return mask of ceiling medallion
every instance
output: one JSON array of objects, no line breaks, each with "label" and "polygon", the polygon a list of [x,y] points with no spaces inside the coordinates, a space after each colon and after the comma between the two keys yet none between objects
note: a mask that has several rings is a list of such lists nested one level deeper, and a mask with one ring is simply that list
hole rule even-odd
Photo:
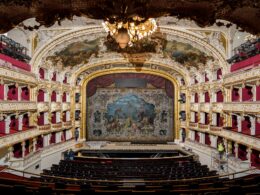
[{"label": "ceiling medallion", "polygon": [[119,45],[119,47],[123,49],[130,45],[130,47],[137,41],[149,36],[150,35],[157,30],[157,26],[156,22],[154,18],[145,19],[138,16],[135,16],[125,21],[121,20],[118,20],[108,19],[102,23],[103,26],[106,32],[108,32],[108,39],[112,37]]}]

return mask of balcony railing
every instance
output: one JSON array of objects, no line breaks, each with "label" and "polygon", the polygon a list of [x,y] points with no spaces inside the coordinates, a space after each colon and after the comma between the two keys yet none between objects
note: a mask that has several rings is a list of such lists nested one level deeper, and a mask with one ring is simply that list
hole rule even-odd
[{"label": "balcony railing", "polygon": [[209,125],[207,124],[199,124],[199,128],[205,130],[209,129]]},{"label": "balcony railing", "polygon": [[255,101],[257,102],[234,102],[224,103],[223,105],[223,109],[224,111],[233,112],[238,112],[255,113],[259,113],[260,111],[260,101]]},{"label": "balcony railing", "polygon": [[70,127],[72,124],[72,122],[70,121],[65,121],[67,122],[63,122],[63,126],[66,127]]},{"label": "balcony railing", "polygon": [[37,110],[37,107],[36,102],[26,101],[19,101],[21,102],[15,101],[1,101],[0,107],[0,111],[9,111],[26,110]]},{"label": "balcony railing", "polygon": [[221,131],[222,127],[214,126],[215,125],[210,125],[210,130],[215,131]]},{"label": "balcony railing", "polygon": [[193,122],[189,122],[189,126],[194,128],[198,128],[198,123]]},{"label": "balcony railing", "polygon": [[53,130],[57,130],[62,128],[62,123],[60,122],[61,123],[51,124],[51,129]]},{"label": "balcony railing", "polygon": [[51,126],[50,124],[48,124],[44,125],[38,126],[38,129],[41,130],[50,130]]}]

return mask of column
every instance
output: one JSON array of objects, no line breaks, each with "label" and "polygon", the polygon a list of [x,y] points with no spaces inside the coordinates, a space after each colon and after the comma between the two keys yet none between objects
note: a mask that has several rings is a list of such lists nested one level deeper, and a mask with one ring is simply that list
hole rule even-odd
[{"label": "column", "polygon": [[56,102],[61,102],[61,93],[57,92],[56,95]]},{"label": "column", "polygon": [[237,115],[238,131],[238,132],[242,132],[242,117],[239,115]]},{"label": "column", "polygon": [[211,92],[212,102],[217,102],[216,93],[217,92],[213,91]]},{"label": "column", "polygon": [[216,148],[217,146],[217,136],[213,135],[209,135],[211,144],[211,147]]},{"label": "column", "polygon": [[194,141],[195,139],[195,132],[191,130],[190,131],[189,136],[190,134],[190,140]]},{"label": "column", "polygon": [[253,101],[256,101],[256,97],[257,91],[256,92],[257,88],[255,83],[252,87],[253,99]]},{"label": "column", "polygon": [[61,132],[57,132],[55,135],[56,144],[57,143],[61,142]]},{"label": "column", "polygon": [[43,140],[43,147],[47,147],[49,144],[49,138],[48,134],[46,135],[44,135]]},{"label": "column", "polygon": [[239,94],[239,102],[242,102],[242,87],[239,87],[239,92],[238,90]]},{"label": "column", "polygon": [[212,113],[212,124],[213,126],[217,126],[217,113]]},{"label": "column", "polygon": [[70,121],[70,111],[66,111],[66,121]]},{"label": "column", "polygon": [[18,118],[18,130],[21,131],[22,131],[23,121],[23,115],[19,115]]},{"label": "column", "polygon": [[44,91],[44,102],[48,102],[49,100],[49,95],[47,91]]},{"label": "column", "polygon": [[251,125],[250,129],[250,133],[251,135],[255,135],[256,133],[256,117],[249,116],[251,117],[249,117],[250,119]]},{"label": "column", "polygon": [[192,111],[191,114],[191,122],[195,122],[195,112]]},{"label": "column", "polygon": [[200,122],[201,124],[205,124],[205,113],[204,112],[200,112]]},{"label": "column", "polygon": [[11,121],[10,116],[6,116],[5,121],[5,134],[9,134],[10,132],[10,125]]},{"label": "column", "polygon": [[205,144],[205,133],[201,132],[200,133],[200,142],[201,144]]},{"label": "column", "polygon": [[7,84],[4,84],[4,100],[7,100],[7,95],[9,88]]},{"label": "column", "polygon": [[200,92],[199,95],[199,103],[204,103],[205,101],[204,93],[202,92]]},{"label": "column", "polygon": [[246,152],[247,150],[247,159],[249,162],[251,166],[251,159],[252,149],[249,147],[248,146]]},{"label": "column", "polygon": [[10,159],[13,158],[14,155],[13,150],[14,150],[13,146],[10,146],[8,149],[9,153],[9,157]]},{"label": "column", "polygon": [[19,86],[17,83],[17,85],[18,91],[17,89],[18,93],[17,95],[18,97],[18,101],[21,101],[21,95],[22,89],[21,91],[22,86]]},{"label": "column", "polygon": [[37,138],[35,136],[33,139],[33,152],[37,151],[36,150]]},{"label": "column", "polygon": [[66,96],[66,102],[70,102],[70,93],[66,93],[67,98]]},{"label": "column", "polygon": [[48,112],[44,112],[44,125],[50,124],[49,123],[49,121],[48,116],[49,116]]},{"label": "column", "polygon": [[22,158],[26,157],[25,156],[25,150],[26,150],[25,146],[25,142],[24,140],[21,144],[22,148]]},{"label": "column", "polygon": [[60,112],[56,112],[56,123],[60,123],[61,122],[61,118],[60,120],[61,116]]},{"label": "column", "polygon": [[236,143],[234,144],[235,148],[235,157],[238,158],[238,143]]}]

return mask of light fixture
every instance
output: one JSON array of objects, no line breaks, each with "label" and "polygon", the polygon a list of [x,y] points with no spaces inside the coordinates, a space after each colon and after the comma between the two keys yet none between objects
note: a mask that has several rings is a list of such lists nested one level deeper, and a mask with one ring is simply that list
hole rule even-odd
[{"label": "light fixture", "polygon": [[145,19],[138,16],[135,16],[127,20],[114,20],[108,19],[102,23],[103,26],[106,32],[109,32],[108,37],[112,37],[119,45],[122,49],[126,48],[127,46],[131,46],[136,42],[150,35],[157,30],[157,26],[156,22],[154,18]]}]

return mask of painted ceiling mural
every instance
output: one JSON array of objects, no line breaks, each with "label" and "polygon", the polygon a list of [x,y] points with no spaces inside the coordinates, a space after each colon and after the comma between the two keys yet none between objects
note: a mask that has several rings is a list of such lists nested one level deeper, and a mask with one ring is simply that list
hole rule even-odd
[{"label": "painted ceiling mural", "polygon": [[159,54],[165,58],[170,58],[175,61],[185,66],[189,69],[190,67],[194,67],[198,68],[199,64],[206,64],[208,60],[213,60],[213,58],[197,48],[188,43],[181,42],[176,40],[167,40],[165,35],[159,33],[155,33],[154,35],[148,38],[142,40],[138,42],[131,47],[127,47],[123,49],[120,48],[117,43],[112,40],[107,40],[106,38],[102,37],[91,40],[78,41],[70,44],[60,51],[56,52],[52,55],[47,57],[47,60],[51,60],[55,64],[61,62],[64,67],[71,67],[79,64],[83,64],[87,63],[91,57],[98,57],[101,50],[104,52],[114,52],[121,53],[124,57],[129,58],[135,55],[150,54],[154,53]]}]

